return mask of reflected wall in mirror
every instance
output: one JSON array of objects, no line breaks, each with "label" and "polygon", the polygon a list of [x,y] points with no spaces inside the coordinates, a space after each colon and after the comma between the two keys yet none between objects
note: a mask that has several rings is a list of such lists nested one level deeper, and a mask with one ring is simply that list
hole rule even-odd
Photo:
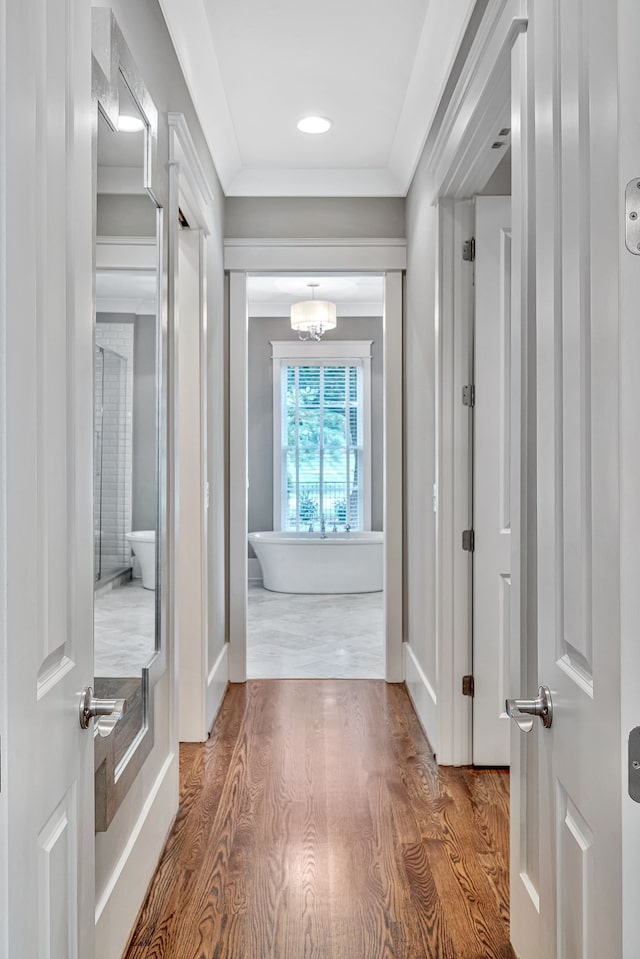
[{"label": "reflected wall in mirror", "polygon": [[158,271],[161,219],[152,180],[153,147],[157,138],[157,113],[138,75],[110,10],[94,10],[94,42],[97,29],[108,30],[111,44],[110,77],[105,76],[94,55],[94,90],[97,110],[96,155],[94,410],[94,694],[101,699],[127,699],[127,710],[108,737],[96,737],[96,829],[105,830],[153,744],[152,687],[164,665],[160,642],[160,577],[156,539],[161,540],[159,432],[162,415],[162,349]]}]

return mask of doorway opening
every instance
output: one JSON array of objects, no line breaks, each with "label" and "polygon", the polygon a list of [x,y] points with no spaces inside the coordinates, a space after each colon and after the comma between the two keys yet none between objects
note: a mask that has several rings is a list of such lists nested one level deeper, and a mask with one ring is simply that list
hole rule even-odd
[{"label": "doorway opening", "polygon": [[[383,493],[384,467],[384,278],[379,275],[269,275],[251,275],[247,282],[248,324],[248,504],[247,678],[384,678],[385,672],[383,613],[384,546]],[[301,338],[291,325],[291,308],[313,297],[336,306],[337,326],[318,338]]]},{"label": "doorway opening", "polygon": [[[225,266],[229,273],[229,402],[229,681],[244,682],[247,677],[247,598],[249,574],[248,540],[249,416],[249,285],[252,277],[315,277],[319,282],[323,276],[344,280],[355,277],[383,278],[382,329],[383,333],[382,494],[383,545],[382,550],[384,678],[391,683],[404,681],[403,618],[403,518],[402,323],[403,271],[406,265],[406,245],[404,240],[266,240],[246,241],[229,239],[225,241]],[[364,538],[377,531],[344,529],[368,501],[363,488],[344,489],[342,497],[327,487],[316,505],[311,490],[298,489],[293,493],[295,527],[289,534],[317,535],[324,549],[332,536],[345,538],[351,550],[358,536]],[[359,368],[370,355],[372,336],[367,334],[370,350],[343,357],[345,369]],[[306,366],[300,353],[297,357],[278,356],[281,368],[294,367],[294,371]],[[349,451],[349,473],[344,473],[344,483],[353,481],[354,450]],[[293,337],[288,339],[300,351],[310,346]],[[312,518],[298,507],[303,503],[319,515]],[[276,502],[276,511],[289,503],[287,494]],[[357,394],[358,372],[350,373]],[[281,493],[287,493],[287,483],[277,486]],[[355,572],[362,564],[353,562],[350,572]],[[275,360],[267,353],[268,362]]]}]

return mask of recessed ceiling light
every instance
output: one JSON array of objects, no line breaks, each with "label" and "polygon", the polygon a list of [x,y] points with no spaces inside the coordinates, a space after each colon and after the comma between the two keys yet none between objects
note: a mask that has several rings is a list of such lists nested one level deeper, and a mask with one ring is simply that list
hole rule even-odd
[{"label": "recessed ceiling light", "polygon": [[143,131],[145,125],[143,121],[140,117],[124,114],[120,114],[118,120],[118,128],[119,132],[131,133]]},{"label": "recessed ceiling light", "polygon": [[327,132],[332,127],[332,123],[327,117],[313,116],[309,116],[301,119],[297,124],[297,129],[304,133],[315,134],[319,134]]}]

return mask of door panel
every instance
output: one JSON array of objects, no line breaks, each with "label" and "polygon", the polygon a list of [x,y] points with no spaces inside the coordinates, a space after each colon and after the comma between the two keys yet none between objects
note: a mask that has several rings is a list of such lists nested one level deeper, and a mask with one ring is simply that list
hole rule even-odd
[{"label": "door panel", "polygon": [[77,868],[78,840],[77,826],[78,822],[77,791],[73,786],[38,835],[39,852],[38,875],[38,905],[37,914],[40,925],[38,932],[39,955],[54,959],[66,959],[77,947],[77,936],[78,872]]},{"label": "door panel", "polygon": [[[557,0],[536,8],[535,28],[536,142],[537,528],[538,682],[550,685],[555,706],[552,729],[537,728],[540,769],[541,857],[540,906],[547,937],[541,954],[555,958],[621,956],[621,883],[619,701],[619,643],[618,274],[617,177],[612,158],[617,140],[617,70],[616,17],[597,0]],[[534,688],[518,692],[535,696]]]},{"label": "door panel", "polygon": [[511,411],[512,395],[511,372],[511,201],[509,197],[477,197],[475,203],[476,260],[475,265],[475,338],[474,479],[473,509],[475,537],[473,588],[473,644],[475,691],[473,706],[473,760],[476,765],[508,765],[510,729],[504,708],[510,685],[511,564]]},{"label": "door panel", "polygon": [[93,735],[80,729],[78,709],[80,690],[92,680],[92,420],[91,99],[89,6],[82,0],[9,0],[7,7],[7,98],[5,119],[7,161],[6,246],[6,472],[8,704],[5,781],[11,827],[8,839],[9,890],[9,956],[79,959],[93,955]]},{"label": "door panel", "polygon": [[587,956],[594,956],[593,927],[595,916],[593,897],[593,834],[565,790],[560,783],[557,798],[558,822],[557,826],[558,844],[557,859],[559,880],[557,890],[558,954],[563,959],[580,959]]}]

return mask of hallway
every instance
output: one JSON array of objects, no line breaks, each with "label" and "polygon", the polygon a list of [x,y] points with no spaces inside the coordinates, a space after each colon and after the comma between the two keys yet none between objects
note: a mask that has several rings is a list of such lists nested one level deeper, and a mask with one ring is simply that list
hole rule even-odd
[{"label": "hallway", "polygon": [[508,933],[508,777],[504,772],[437,768],[403,686],[376,681],[326,680],[271,680],[230,686],[209,742],[180,746],[181,806],[125,957],[129,959],[434,959],[513,959]]}]

